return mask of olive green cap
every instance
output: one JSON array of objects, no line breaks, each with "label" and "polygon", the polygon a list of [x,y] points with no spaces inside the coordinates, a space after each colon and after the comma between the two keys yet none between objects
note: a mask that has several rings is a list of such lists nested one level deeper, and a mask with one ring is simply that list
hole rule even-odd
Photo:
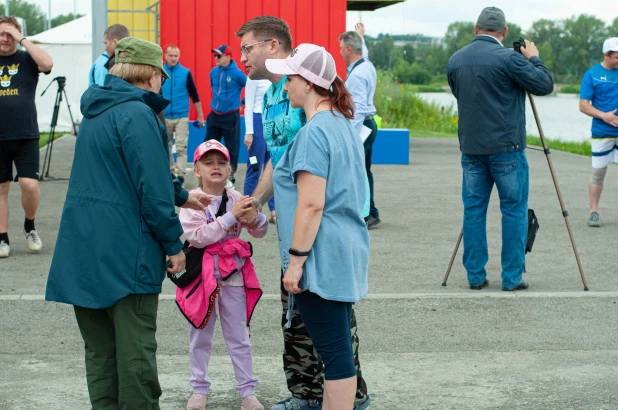
[{"label": "olive green cap", "polygon": [[[171,78],[165,71],[162,64],[162,50],[160,46],[156,44],[140,38],[132,37],[125,37],[116,43],[115,54],[115,63],[143,64],[152,66],[159,69],[167,79]],[[129,55],[121,57],[118,54],[125,52]]]}]

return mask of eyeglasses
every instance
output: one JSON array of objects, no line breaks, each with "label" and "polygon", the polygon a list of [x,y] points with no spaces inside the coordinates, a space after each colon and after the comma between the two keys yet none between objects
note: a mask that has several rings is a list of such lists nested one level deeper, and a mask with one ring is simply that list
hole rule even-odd
[{"label": "eyeglasses", "polygon": [[222,55],[218,54],[216,54],[215,53],[214,58],[218,59],[222,57],[224,55],[220,54]]},{"label": "eyeglasses", "polygon": [[269,41],[270,41],[274,40],[272,38],[270,39],[264,40],[262,41],[247,45],[242,46],[240,51],[242,55],[246,55],[250,52],[250,48],[257,45],[265,43]]}]

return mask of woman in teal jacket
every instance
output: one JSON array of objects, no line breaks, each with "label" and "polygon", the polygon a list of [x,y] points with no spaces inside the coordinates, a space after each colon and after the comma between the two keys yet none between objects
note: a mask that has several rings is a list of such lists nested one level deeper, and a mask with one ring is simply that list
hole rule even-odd
[{"label": "woman in teal jacket", "polygon": [[116,64],[106,77],[104,86],[92,85],[81,98],[81,111],[84,117],[76,144],[72,171],[47,285],[46,300],[74,305],[76,319],[85,344],[85,357],[88,386],[92,409],[159,409],[158,400],[161,393],[157,375],[155,338],[158,297],[165,274],[167,254],[171,262],[168,272],[177,273],[184,269],[185,262],[181,241],[182,229],[174,207],[174,189],[168,166],[167,134],[157,115],[169,102],[157,92],[167,75],[161,66],[162,52],[158,45],[137,38],[127,37],[118,42],[116,49]]}]

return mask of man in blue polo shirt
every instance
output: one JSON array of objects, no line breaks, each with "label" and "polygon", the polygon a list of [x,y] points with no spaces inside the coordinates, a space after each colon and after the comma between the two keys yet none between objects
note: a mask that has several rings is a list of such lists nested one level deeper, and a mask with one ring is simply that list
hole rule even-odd
[{"label": "man in blue polo shirt", "polygon": [[583,77],[580,90],[580,111],[593,118],[592,123],[592,175],[589,182],[590,214],[588,223],[589,227],[600,227],[600,220],[598,210],[598,206],[608,165],[613,162],[618,162],[618,118],[616,114],[618,106],[618,37],[606,39],[603,45],[604,60],[589,69]]},{"label": "man in blue polo shirt", "polygon": [[[169,45],[166,49],[166,61],[164,68],[171,80],[165,82],[161,88],[164,98],[170,100],[170,104],[164,110],[166,130],[167,128],[170,159],[170,170],[177,175],[185,175],[187,156],[186,152],[189,132],[188,127],[190,106],[189,101],[189,95],[196,110],[200,128],[204,123],[204,117],[197,89],[190,70],[179,63],[180,53],[179,47],[175,45]],[[175,166],[172,153],[172,142],[175,135],[176,141],[177,160]]]},{"label": "man in blue polo shirt", "polygon": [[247,77],[244,72],[239,69],[232,57],[232,52],[230,46],[222,45],[212,50],[217,65],[210,71],[210,79],[212,90],[211,112],[207,119],[207,131],[206,138],[220,141],[222,137],[230,153],[230,164],[233,169],[230,178],[231,184],[235,182],[234,174],[237,168],[240,140],[240,96],[242,89],[246,85]]}]

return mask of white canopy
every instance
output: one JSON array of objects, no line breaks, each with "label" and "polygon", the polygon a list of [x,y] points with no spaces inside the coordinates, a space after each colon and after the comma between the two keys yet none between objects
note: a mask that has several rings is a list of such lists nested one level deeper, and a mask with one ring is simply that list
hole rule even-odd
[{"label": "white canopy", "polygon": [[81,44],[90,45],[92,42],[91,27],[91,20],[90,16],[84,16],[79,18],[28,38],[34,43],[49,44]]},{"label": "white canopy", "polygon": [[[54,63],[53,69],[49,75],[40,74],[36,97],[37,114],[40,132],[49,132],[59,83],[54,82],[41,98],[42,92],[52,79],[59,76],[66,77],[66,85],[65,90],[74,120],[79,123],[82,117],[79,106],[81,96],[88,86],[88,75],[93,62],[91,60],[91,16],[85,16],[30,37],[29,40],[36,44],[50,55]],[[66,100],[63,95],[63,100],[60,105],[56,131],[72,131]]]}]

